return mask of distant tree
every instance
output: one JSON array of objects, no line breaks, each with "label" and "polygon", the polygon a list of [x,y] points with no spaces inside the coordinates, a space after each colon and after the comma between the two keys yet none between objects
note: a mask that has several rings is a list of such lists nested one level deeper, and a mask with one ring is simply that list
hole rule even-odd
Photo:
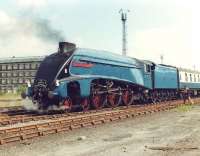
[{"label": "distant tree", "polygon": [[26,87],[27,89],[26,85],[20,85],[17,89],[17,94],[22,94],[20,93],[26,92]]}]

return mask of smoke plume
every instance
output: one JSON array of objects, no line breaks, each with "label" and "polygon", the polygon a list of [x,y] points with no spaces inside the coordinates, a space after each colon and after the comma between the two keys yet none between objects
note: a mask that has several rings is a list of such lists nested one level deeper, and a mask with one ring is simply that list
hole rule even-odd
[{"label": "smoke plume", "polygon": [[54,29],[51,25],[50,21],[47,20],[36,16],[28,15],[22,15],[17,17],[15,16],[11,16],[2,11],[0,11],[0,45],[0,57],[20,56],[24,56],[39,55],[49,54],[56,50],[58,42],[64,40],[65,38],[62,33],[61,31]]}]

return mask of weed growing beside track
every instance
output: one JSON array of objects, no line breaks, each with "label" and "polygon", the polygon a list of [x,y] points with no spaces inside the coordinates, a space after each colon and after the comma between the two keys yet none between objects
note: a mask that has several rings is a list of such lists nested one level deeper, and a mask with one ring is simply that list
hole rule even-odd
[{"label": "weed growing beside track", "polygon": [[183,104],[185,105],[181,105],[176,108],[177,111],[180,112],[187,112],[192,110],[193,106],[190,104]]}]

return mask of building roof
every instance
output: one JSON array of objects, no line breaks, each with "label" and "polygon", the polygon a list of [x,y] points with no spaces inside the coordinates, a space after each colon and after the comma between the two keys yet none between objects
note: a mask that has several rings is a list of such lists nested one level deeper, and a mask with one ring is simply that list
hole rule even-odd
[{"label": "building roof", "polygon": [[4,58],[0,58],[0,64],[14,63],[18,63],[25,62],[23,63],[28,62],[38,62],[39,60],[39,62],[43,60],[45,57],[46,56],[31,56],[27,57],[14,57]]}]

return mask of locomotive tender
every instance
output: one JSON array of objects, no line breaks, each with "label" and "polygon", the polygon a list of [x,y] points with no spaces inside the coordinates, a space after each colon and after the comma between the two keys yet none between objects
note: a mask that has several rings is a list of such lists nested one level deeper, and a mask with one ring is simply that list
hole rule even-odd
[{"label": "locomotive tender", "polygon": [[39,109],[44,110],[53,108],[71,111],[75,108],[80,108],[85,111],[91,108],[98,109],[106,106],[109,107],[115,107],[119,105],[130,105],[136,103],[142,103],[162,101],[178,98],[182,96],[182,91],[185,90],[194,96],[200,94],[200,73],[193,71],[183,69],[179,69],[175,67],[161,64],[156,64],[150,61],[146,61],[114,54],[106,51],[100,51],[89,49],[84,49],[76,48],[76,45],[68,42],[59,42],[59,51],[46,57],[42,62],[37,72],[34,83],[33,85],[28,87],[28,91],[27,95]]}]

